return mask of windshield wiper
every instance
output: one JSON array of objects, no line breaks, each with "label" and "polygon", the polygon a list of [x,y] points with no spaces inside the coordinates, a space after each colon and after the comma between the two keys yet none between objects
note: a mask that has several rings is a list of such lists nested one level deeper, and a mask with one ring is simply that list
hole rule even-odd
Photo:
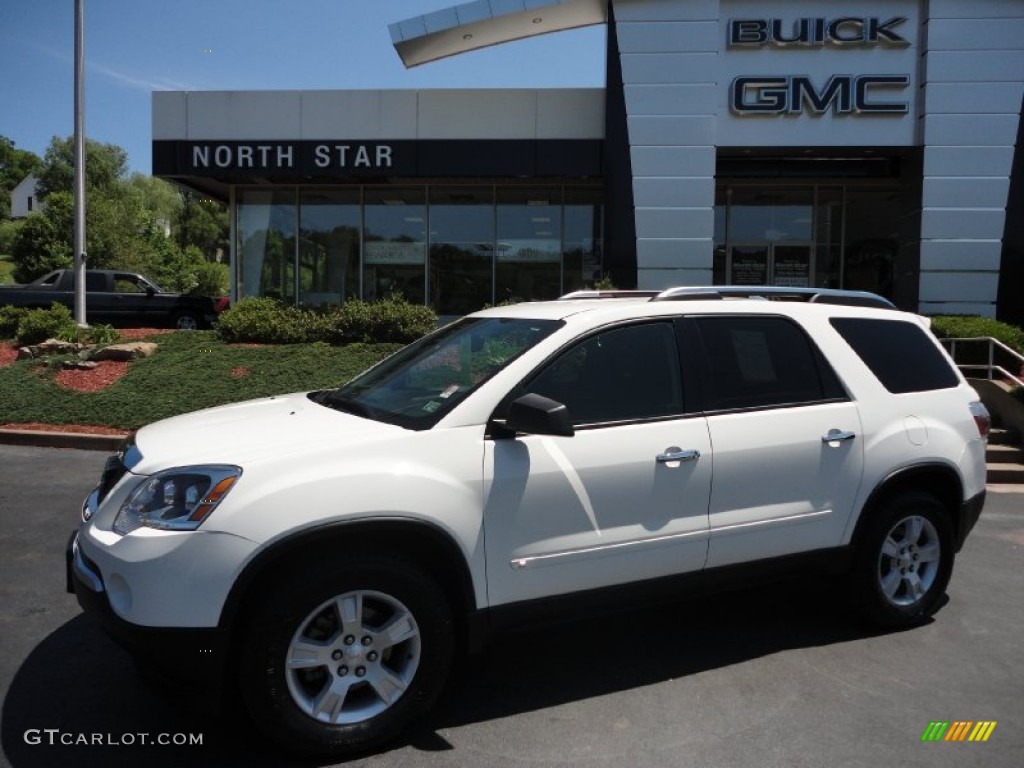
[{"label": "windshield wiper", "polygon": [[374,413],[370,408],[354,400],[337,395],[337,390],[323,390],[323,391],[311,393],[308,397],[317,403],[333,409],[370,419],[376,420]]}]

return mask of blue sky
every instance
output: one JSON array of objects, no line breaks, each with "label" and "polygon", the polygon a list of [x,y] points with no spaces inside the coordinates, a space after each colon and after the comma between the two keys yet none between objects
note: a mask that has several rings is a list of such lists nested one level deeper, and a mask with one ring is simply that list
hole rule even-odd
[{"label": "blue sky", "polygon": [[[573,30],[483,50],[405,70],[390,42],[388,24],[455,4],[447,0],[85,0],[86,130],[89,137],[125,147],[132,171],[151,172],[151,92],[157,90],[323,89],[522,87],[596,87],[604,83],[604,26]],[[42,155],[52,136],[73,133],[73,62],[74,0],[1,0],[0,5],[0,134],[12,139],[18,147]]]}]

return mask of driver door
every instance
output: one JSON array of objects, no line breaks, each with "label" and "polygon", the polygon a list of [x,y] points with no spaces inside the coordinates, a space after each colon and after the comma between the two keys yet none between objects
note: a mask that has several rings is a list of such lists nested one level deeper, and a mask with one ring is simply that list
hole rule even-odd
[{"label": "driver door", "polygon": [[492,606],[697,570],[704,566],[708,543],[708,509],[711,485],[711,446],[705,418],[685,414],[680,361],[674,326],[668,319],[608,329],[582,340],[545,365],[516,395],[534,392],[566,404],[576,430],[574,437],[527,435],[485,441],[484,519],[489,601]]}]

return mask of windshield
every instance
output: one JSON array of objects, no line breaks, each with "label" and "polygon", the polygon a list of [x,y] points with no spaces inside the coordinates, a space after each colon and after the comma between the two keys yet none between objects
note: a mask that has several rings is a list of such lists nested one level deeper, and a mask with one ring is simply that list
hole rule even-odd
[{"label": "windshield", "polygon": [[465,318],[441,329],[410,345],[340,388],[310,395],[316,402],[339,410],[417,430],[430,428],[480,385],[528,349],[550,334],[561,325],[561,321],[497,318]]}]

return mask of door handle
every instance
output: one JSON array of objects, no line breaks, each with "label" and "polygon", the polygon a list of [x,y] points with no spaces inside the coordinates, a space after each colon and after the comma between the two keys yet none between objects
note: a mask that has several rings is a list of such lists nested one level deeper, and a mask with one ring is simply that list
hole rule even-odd
[{"label": "door handle", "polygon": [[855,432],[836,430],[830,430],[828,434],[821,436],[822,443],[828,444],[851,440],[855,438]]},{"label": "door handle", "polygon": [[700,458],[700,451],[695,449],[683,450],[676,448],[670,448],[656,456],[656,461],[660,463],[683,462],[695,461]]}]

